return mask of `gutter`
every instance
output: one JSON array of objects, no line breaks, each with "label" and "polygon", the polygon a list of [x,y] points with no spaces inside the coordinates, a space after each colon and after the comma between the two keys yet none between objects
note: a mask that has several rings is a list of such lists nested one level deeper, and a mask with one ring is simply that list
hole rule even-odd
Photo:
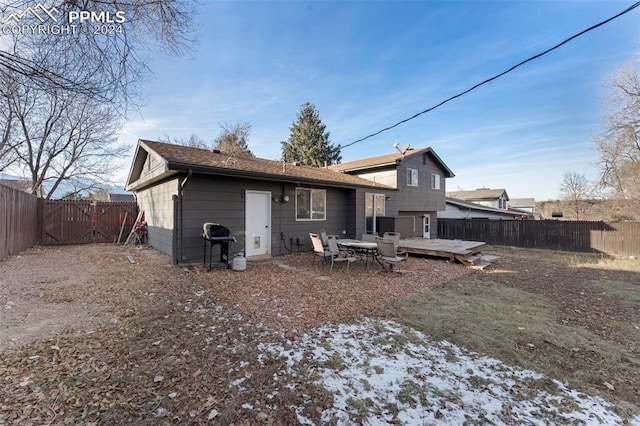
[{"label": "gutter", "polygon": [[179,252],[176,253],[176,263],[179,264],[183,260],[185,260],[183,251],[184,245],[184,201],[183,203],[184,196],[183,192],[186,184],[190,178],[193,174],[192,169],[189,169],[186,176],[179,185],[178,192],[178,200],[180,220],[179,223],[179,238],[177,235],[174,237],[176,246],[176,250],[178,250],[178,241],[179,243]]}]

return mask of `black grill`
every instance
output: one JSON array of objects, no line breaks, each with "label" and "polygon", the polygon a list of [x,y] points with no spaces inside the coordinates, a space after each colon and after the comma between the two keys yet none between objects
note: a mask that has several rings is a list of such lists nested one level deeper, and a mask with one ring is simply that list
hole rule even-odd
[{"label": "black grill", "polygon": [[[203,262],[206,269],[208,271],[213,267],[224,267],[229,268],[229,244],[232,242],[237,242],[234,236],[232,236],[228,228],[216,223],[207,222],[203,225],[204,253]],[[220,245],[220,260],[212,263],[212,256],[214,245]],[[209,260],[207,265],[207,245],[209,248]]]}]

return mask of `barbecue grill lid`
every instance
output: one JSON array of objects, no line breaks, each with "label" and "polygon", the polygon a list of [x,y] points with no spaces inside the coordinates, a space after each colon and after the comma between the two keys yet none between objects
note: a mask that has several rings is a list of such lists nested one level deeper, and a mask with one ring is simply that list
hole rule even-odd
[{"label": "barbecue grill lid", "polygon": [[203,235],[208,238],[223,237],[229,237],[230,233],[229,229],[217,223],[208,222],[203,224]]}]

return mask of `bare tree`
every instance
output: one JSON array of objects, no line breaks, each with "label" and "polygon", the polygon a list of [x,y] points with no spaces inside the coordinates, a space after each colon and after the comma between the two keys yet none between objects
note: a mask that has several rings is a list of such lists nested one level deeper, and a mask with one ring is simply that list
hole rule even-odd
[{"label": "bare tree", "polygon": [[612,191],[612,196],[617,199],[635,202],[640,199],[640,81],[634,64],[630,64],[618,71],[617,75],[610,77],[608,83],[613,92],[610,98],[610,112],[606,118],[604,129],[602,133],[594,137],[594,142],[600,154],[601,184]]},{"label": "bare tree", "polygon": [[[56,21],[46,21],[74,32],[54,35],[26,30],[10,32],[13,36],[12,43],[3,35],[3,43],[0,47],[0,70],[22,75],[33,85],[48,87],[84,95],[122,106],[137,100],[137,83],[149,75],[149,69],[143,52],[162,50],[177,54],[189,51],[195,40],[194,26],[190,23],[195,12],[194,2],[186,0],[58,0],[45,2],[34,0],[16,0],[0,6],[1,18],[5,18],[4,27],[15,25],[18,29],[26,24],[43,25],[35,13],[24,13],[28,10],[37,10],[41,15],[54,17]],[[72,20],[80,12],[100,14],[112,23],[97,26]],[[49,53],[46,57],[32,54],[36,45]],[[17,22],[6,19],[13,16]]]},{"label": "bare tree", "polygon": [[11,153],[12,144],[11,136],[11,132],[14,121],[14,115],[13,110],[11,107],[11,96],[15,89],[15,82],[10,79],[7,73],[0,72],[0,128],[1,132],[0,141],[0,171],[2,171],[13,163],[14,157]]},{"label": "bare tree", "polygon": [[560,185],[560,198],[569,209],[575,219],[580,220],[589,209],[596,203],[594,185],[590,183],[584,174],[575,172],[564,172],[563,179]]},{"label": "bare tree", "polygon": [[[188,52],[194,44],[194,28],[191,24],[195,4],[189,0],[16,0],[0,3],[0,25],[3,31],[0,55],[0,169],[8,167],[32,179],[32,193],[51,197],[62,182],[73,180],[77,190],[89,189],[108,178],[115,169],[113,161],[126,149],[115,144],[115,138],[127,113],[139,101],[138,84],[150,75],[145,54],[160,50],[178,54]],[[86,12],[93,13],[99,23],[83,24],[72,17]],[[68,29],[66,33],[52,34],[29,30],[29,24],[39,27]],[[14,21],[18,31],[10,31]],[[48,17],[46,23],[40,22],[43,16]]]},{"label": "bare tree", "polygon": [[9,95],[10,108],[13,112],[15,125],[10,137],[15,163],[14,167],[20,167],[23,174],[31,178],[33,194],[51,198],[62,183],[68,181],[73,181],[75,193],[96,188],[102,183],[109,183],[110,177],[120,167],[113,161],[125,153],[128,147],[116,145],[116,137],[119,124],[116,111],[108,105],[101,104],[83,94],[71,93],[59,89],[43,90],[24,84]]},{"label": "bare tree", "polygon": [[247,122],[242,121],[234,124],[227,124],[221,125],[222,132],[214,142],[215,144],[215,148],[226,154],[253,156],[253,154],[248,147],[248,139],[251,129],[251,125]]},{"label": "bare tree", "polygon": [[169,143],[197,148],[206,149],[211,149],[211,144],[205,141],[198,134],[192,133],[188,139],[176,138],[172,138],[167,134],[160,138],[159,137],[159,141]]}]

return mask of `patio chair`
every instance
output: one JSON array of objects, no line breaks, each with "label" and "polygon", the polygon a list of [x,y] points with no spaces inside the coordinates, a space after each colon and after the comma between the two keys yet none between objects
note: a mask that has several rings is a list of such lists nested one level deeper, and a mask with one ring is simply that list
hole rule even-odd
[{"label": "patio chair", "polygon": [[[388,265],[383,272],[394,272],[393,267],[397,264],[407,259],[407,257],[403,257],[397,256],[396,251],[397,250],[395,244],[392,240],[383,238],[379,238],[376,240],[379,258],[383,265]],[[401,273],[396,273],[399,275]]]},{"label": "patio chair", "polygon": [[373,234],[364,233],[362,236],[361,240],[367,242],[376,242],[377,234]]},{"label": "patio chair", "polygon": [[329,250],[331,254],[331,266],[330,270],[332,270],[334,263],[344,262],[348,265],[346,267],[348,273],[350,264],[358,260],[353,250],[345,249],[340,249],[338,245],[337,240],[333,237],[328,237],[328,242]]},{"label": "patio chair", "polygon": [[394,243],[396,247],[396,254],[397,256],[401,256],[408,257],[408,252],[403,250],[399,250],[398,247],[400,243],[401,234],[397,232],[386,232],[383,234],[383,238],[392,240]]},{"label": "patio chair", "polygon": [[323,245],[321,238],[318,234],[310,233],[309,232],[309,236],[311,240],[314,254],[313,261],[313,265],[317,256],[323,259],[323,261],[328,262],[332,255],[331,251]]}]

